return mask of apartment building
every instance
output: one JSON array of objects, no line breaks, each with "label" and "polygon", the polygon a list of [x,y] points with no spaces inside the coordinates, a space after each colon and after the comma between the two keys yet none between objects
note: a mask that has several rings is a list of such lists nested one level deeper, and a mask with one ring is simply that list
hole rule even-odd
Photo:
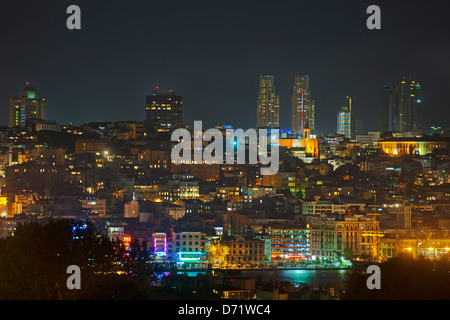
[{"label": "apartment building", "polygon": [[312,260],[318,259],[332,262],[339,261],[344,257],[373,259],[379,257],[380,252],[380,239],[383,235],[380,231],[379,222],[373,216],[367,215],[346,215],[338,214],[330,215],[322,214],[312,218],[311,223],[311,252]]}]

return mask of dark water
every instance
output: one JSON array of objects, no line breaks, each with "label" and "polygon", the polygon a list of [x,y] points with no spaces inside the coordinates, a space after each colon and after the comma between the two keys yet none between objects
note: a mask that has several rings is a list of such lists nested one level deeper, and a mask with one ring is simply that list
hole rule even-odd
[{"label": "dark water", "polygon": [[[258,280],[271,280],[286,281],[295,284],[305,284],[312,285],[327,286],[331,284],[335,285],[336,284],[344,285],[346,275],[352,271],[350,270],[241,270],[241,276],[245,277],[254,278]],[[196,276],[198,272],[186,272],[190,276]]]},{"label": "dark water", "polygon": [[347,274],[351,272],[350,270],[246,270],[242,272],[242,276],[265,280],[271,280],[286,281],[295,284],[303,283],[304,284],[326,286],[330,284],[338,284],[343,285]]}]

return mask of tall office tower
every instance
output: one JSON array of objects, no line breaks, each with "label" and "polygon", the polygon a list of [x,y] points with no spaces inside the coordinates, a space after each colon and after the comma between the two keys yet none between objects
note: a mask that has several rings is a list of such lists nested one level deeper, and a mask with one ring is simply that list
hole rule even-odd
[{"label": "tall office tower", "polygon": [[345,107],[341,107],[341,109],[337,116],[337,134],[341,134],[348,138],[351,138],[351,114],[349,110],[349,108],[344,106]]},{"label": "tall office tower", "polygon": [[279,128],[279,97],[276,93],[273,76],[260,76],[259,92],[258,96],[257,105],[257,128]]},{"label": "tall office tower", "polygon": [[396,131],[400,132],[415,131],[419,129],[419,105],[421,102],[420,94],[421,90],[421,85],[415,81],[410,77],[405,76],[397,86],[382,86],[382,130],[387,131]]},{"label": "tall office tower", "polygon": [[162,89],[157,86],[153,91],[152,95],[146,97],[146,121],[149,126],[156,130],[172,130],[182,126],[182,96],[177,96],[174,89]]},{"label": "tall office tower", "polygon": [[42,120],[46,120],[46,105],[47,103],[46,98],[41,98],[37,97],[35,88],[29,86],[28,81],[25,88],[20,92],[20,96],[16,97],[11,97],[9,100],[9,126],[12,127],[17,126],[24,127],[28,125],[32,125],[32,121]]},{"label": "tall office tower", "polygon": [[418,111],[419,113],[418,106],[421,102],[420,98],[420,94],[421,88],[420,84],[415,82],[411,77],[403,77],[402,82],[398,85],[397,89],[398,109],[398,116],[399,130],[400,132],[407,131],[414,131],[418,130],[419,116]]},{"label": "tall office tower", "polygon": [[394,131],[398,131],[397,116],[397,107],[396,90],[395,86],[391,85],[383,85],[382,88],[381,114],[381,129],[383,132]]},{"label": "tall office tower", "polygon": [[302,134],[304,128],[309,127],[313,132],[315,129],[315,102],[311,99],[311,95],[309,87],[309,75],[299,75],[294,77],[294,85],[292,97],[291,102],[291,129],[293,132]]},{"label": "tall office tower", "polygon": [[409,77],[410,80],[409,85],[410,89],[410,93],[411,115],[411,129],[412,131],[416,131],[420,129],[420,113],[419,106],[421,103],[421,85],[410,78]]}]

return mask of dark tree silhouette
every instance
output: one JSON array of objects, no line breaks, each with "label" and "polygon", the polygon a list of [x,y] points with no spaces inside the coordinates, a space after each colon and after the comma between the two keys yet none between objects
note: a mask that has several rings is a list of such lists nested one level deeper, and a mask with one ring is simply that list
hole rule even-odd
[{"label": "dark tree silhouette", "polygon": [[366,283],[367,279],[372,274],[365,274],[364,270],[354,270],[347,278],[345,282],[345,292],[343,295],[343,300],[446,300],[450,299],[450,262],[447,255],[438,260],[431,260],[423,258],[416,259],[406,256],[400,256],[380,264],[380,269],[381,289],[368,289]]},{"label": "dark tree silhouette", "polygon": [[[149,268],[141,267],[146,265],[142,246],[137,248],[137,253],[132,255],[137,259],[129,261],[122,245],[100,234],[90,225],[82,225],[66,220],[50,221],[44,224],[33,222],[18,225],[13,235],[0,240],[0,299],[24,299],[29,300],[40,299],[147,299],[155,296],[148,282],[142,281],[144,274],[138,278],[137,270],[146,270],[145,279],[149,279],[152,272]],[[66,283],[69,275],[66,268],[71,265],[78,265],[81,270],[81,289],[68,289]],[[132,270],[136,272],[125,272]]]}]

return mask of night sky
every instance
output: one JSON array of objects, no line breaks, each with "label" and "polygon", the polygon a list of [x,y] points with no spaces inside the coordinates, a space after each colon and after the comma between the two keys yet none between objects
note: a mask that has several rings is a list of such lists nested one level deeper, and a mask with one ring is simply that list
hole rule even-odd
[{"label": "night sky", "polygon": [[[345,101],[337,96],[354,95],[353,111],[363,120],[365,130],[377,129],[382,85],[398,83],[402,75],[414,76],[422,85],[422,118],[431,124],[450,127],[450,21],[447,1],[389,1],[337,0],[333,1],[243,0],[239,1],[201,0],[162,1],[46,0],[1,0],[0,8],[0,125],[8,125],[8,98],[19,94],[27,81],[37,89],[37,95],[47,97],[47,119],[78,125],[93,121],[145,120],[145,96],[150,94],[155,86],[174,88],[184,101],[184,124],[193,125],[193,120],[203,120],[204,129],[225,123],[244,129],[256,126],[256,105],[259,75],[269,74],[274,76],[280,100],[281,127],[290,127],[290,105],[294,75],[304,73],[310,75],[312,97],[316,100],[316,125],[318,135],[336,132],[336,114]],[[381,30],[366,29],[367,7],[375,3],[381,7]],[[68,30],[66,9],[71,3],[81,7],[81,30]]]}]

